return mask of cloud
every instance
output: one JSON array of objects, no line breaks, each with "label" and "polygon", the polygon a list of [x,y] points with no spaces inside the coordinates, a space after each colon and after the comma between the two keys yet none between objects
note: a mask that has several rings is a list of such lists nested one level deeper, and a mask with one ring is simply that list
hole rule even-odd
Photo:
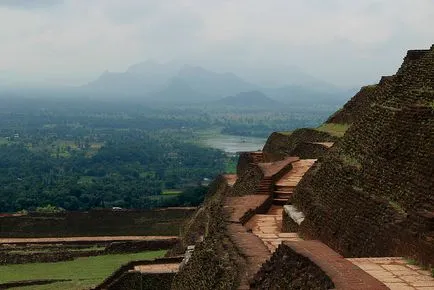
[{"label": "cloud", "polygon": [[186,0],[161,1],[124,0],[4,1],[0,2],[0,67],[2,71],[9,71],[42,78],[69,80],[74,83],[87,81],[105,70],[123,71],[131,64],[148,59],[167,61],[175,59],[221,71],[229,70],[255,81],[267,83],[274,81],[280,83],[285,82],[285,73],[296,65],[318,78],[341,85],[361,84],[378,80],[380,75],[393,73],[401,62],[407,49],[429,47],[433,41],[434,11],[434,0],[372,0],[356,1],[334,0],[240,0],[236,1]]}]

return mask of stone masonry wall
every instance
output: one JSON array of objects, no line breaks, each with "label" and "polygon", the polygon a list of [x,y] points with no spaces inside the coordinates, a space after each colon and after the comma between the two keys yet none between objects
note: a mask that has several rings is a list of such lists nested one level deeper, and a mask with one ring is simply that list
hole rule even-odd
[{"label": "stone masonry wall", "polygon": [[[240,271],[243,260],[240,256],[228,235],[223,208],[224,197],[230,193],[224,189],[228,189],[223,179],[218,179],[219,181],[214,187],[215,189],[211,191],[203,206],[203,212],[205,216],[205,221],[201,221],[199,228],[203,230],[204,240],[197,243],[192,256],[189,261],[174,278],[172,285],[172,289],[236,289],[240,281]],[[183,235],[187,238],[196,235],[195,230],[196,227],[189,225]]]},{"label": "stone masonry wall", "polygon": [[258,272],[252,285],[251,285],[253,289],[304,289],[308,290],[313,289],[333,289],[334,285],[332,281],[320,267],[306,257],[299,254],[289,247],[283,244],[279,246],[276,251],[268,262],[262,266],[261,270]]}]

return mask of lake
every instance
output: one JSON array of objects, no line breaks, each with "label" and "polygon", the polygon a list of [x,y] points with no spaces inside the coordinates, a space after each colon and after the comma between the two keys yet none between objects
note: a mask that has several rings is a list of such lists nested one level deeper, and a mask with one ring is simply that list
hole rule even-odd
[{"label": "lake", "polygon": [[231,135],[218,134],[214,135],[209,135],[203,136],[202,142],[207,146],[218,149],[222,150],[228,153],[233,153],[245,151],[253,151],[262,150],[263,147],[267,139],[265,138],[251,137],[237,136]]}]

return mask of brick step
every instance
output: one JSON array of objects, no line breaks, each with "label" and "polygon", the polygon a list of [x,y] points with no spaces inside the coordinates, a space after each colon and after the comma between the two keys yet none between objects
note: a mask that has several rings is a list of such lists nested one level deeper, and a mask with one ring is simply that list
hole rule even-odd
[{"label": "brick step", "polygon": [[291,190],[287,190],[275,189],[274,192],[286,194],[291,194],[294,192]]},{"label": "brick step", "polygon": [[295,188],[296,187],[291,187],[287,186],[283,187],[281,186],[277,186],[275,187],[276,191],[290,191],[292,192]]},{"label": "brick step", "polygon": [[281,205],[279,206],[287,205],[285,204],[289,201],[288,200],[287,198],[274,198],[273,201],[273,205]]},{"label": "brick step", "polygon": [[274,192],[273,194],[274,198],[283,199],[289,200],[292,196],[291,194],[282,194]]}]

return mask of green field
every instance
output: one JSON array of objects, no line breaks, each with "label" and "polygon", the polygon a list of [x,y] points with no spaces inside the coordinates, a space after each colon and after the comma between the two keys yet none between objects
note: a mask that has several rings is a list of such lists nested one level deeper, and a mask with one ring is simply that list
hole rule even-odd
[{"label": "green field", "polygon": [[141,260],[158,258],[163,256],[167,252],[164,250],[159,251],[153,251],[131,254],[120,254],[78,258],[72,261],[52,263],[38,263],[11,265],[6,265],[0,266],[0,283],[25,280],[48,279],[71,279],[72,281],[56,283],[38,286],[21,287],[18,289],[38,289],[42,290],[61,289],[87,289],[101,282],[121,265],[133,260]]},{"label": "green field", "polygon": [[343,124],[329,123],[325,123],[316,129],[316,130],[328,133],[331,135],[338,137],[342,137],[348,129],[351,126],[348,124]]},{"label": "green field", "polygon": [[182,190],[168,189],[164,190],[163,190],[161,194],[164,195],[178,195],[182,193]]}]

